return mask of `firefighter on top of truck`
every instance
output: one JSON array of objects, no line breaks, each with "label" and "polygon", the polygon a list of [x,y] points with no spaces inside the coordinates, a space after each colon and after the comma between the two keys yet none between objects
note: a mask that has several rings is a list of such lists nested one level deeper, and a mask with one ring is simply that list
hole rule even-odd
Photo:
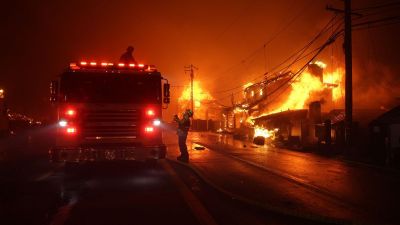
[{"label": "firefighter on top of truck", "polygon": [[188,133],[190,126],[190,117],[194,116],[193,115],[193,112],[189,109],[187,109],[184,113],[182,119],[180,119],[176,114],[174,117],[174,121],[178,122],[178,127],[177,131],[179,147],[181,155],[176,158],[179,160],[184,162],[188,162],[189,158],[189,155],[187,150],[186,141]]},{"label": "firefighter on top of truck", "polygon": [[126,63],[126,64],[130,63],[137,64],[137,63],[133,56],[134,47],[130,46],[128,46],[125,53],[122,54],[119,61],[122,63]]}]

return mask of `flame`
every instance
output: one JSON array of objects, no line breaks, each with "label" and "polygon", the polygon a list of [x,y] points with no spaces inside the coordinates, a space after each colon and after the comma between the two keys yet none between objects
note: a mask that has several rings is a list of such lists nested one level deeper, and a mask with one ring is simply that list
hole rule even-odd
[{"label": "flame", "polygon": [[337,85],[336,87],[332,88],[332,95],[333,101],[337,102],[338,101],[342,99],[343,99],[344,95],[343,89],[344,90],[343,80],[344,74],[344,70],[341,68],[339,68],[334,71],[330,73],[324,73],[323,78],[325,84],[332,84]]},{"label": "flame", "polygon": [[[203,89],[198,81],[194,81],[193,83],[193,87],[194,109],[196,116],[197,117],[205,117],[206,112],[205,111],[205,107],[202,107],[202,104],[214,100],[214,99],[210,94],[209,92]],[[180,106],[182,111],[186,109],[191,107],[191,88],[189,84],[183,91],[181,97],[179,97],[178,102]]]},{"label": "flame", "polygon": [[254,137],[261,137],[268,138],[273,137],[276,132],[278,131],[278,129],[270,130],[266,129],[262,127],[256,126],[254,129]]},{"label": "flame", "polygon": [[248,84],[243,85],[243,89],[245,89],[253,85],[253,83],[251,82],[246,83]]},{"label": "flame", "polygon": [[300,78],[291,84],[292,88],[292,90],[289,95],[287,99],[279,108],[272,112],[271,113],[293,109],[303,109],[305,106],[307,100],[314,91],[323,89],[324,85],[323,84],[318,77],[316,77],[307,72],[305,72],[299,77]]},{"label": "flame", "polygon": [[322,68],[323,69],[325,69],[327,66],[328,65],[321,61],[316,61],[312,64],[315,64]]},{"label": "flame", "polygon": [[304,72],[300,75],[298,79],[294,81],[291,85],[292,89],[288,96],[286,100],[282,103],[274,110],[268,113],[269,114],[289,110],[302,109],[306,108],[311,101],[320,100],[321,94],[325,89],[332,89],[332,98],[333,102],[337,102],[343,99],[343,86],[342,82],[344,73],[342,68],[330,73],[323,73],[323,82],[319,77],[315,76],[308,72]]},{"label": "flame", "polygon": [[[344,71],[341,67],[332,72],[328,72],[324,71],[322,81],[320,77],[312,75],[311,73],[307,71],[302,73],[291,85],[291,89],[286,98],[282,102],[275,104],[272,110],[267,112],[262,113],[256,116],[255,115],[247,117],[246,121],[250,126],[254,126],[254,118],[288,110],[305,109],[311,101],[319,101],[323,95],[325,90],[331,89],[333,103],[342,103],[344,96],[344,85],[343,81],[344,75]],[[317,61],[313,63],[324,69],[328,66],[321,61]]]}]

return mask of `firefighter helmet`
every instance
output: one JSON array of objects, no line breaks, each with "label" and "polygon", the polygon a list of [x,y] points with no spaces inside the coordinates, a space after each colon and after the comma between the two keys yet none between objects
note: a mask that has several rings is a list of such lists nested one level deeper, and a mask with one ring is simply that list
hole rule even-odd
[{"label": "firefighter helmet", "polygon": [[190,117],[194,116],[193,115],[193,111],[189,109],[188,109],[184,112]]}]

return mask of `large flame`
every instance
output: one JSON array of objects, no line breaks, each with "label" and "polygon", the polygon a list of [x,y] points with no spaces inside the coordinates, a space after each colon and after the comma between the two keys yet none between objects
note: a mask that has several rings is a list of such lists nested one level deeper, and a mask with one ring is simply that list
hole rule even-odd
[{"label": "large flame", "polygon": [[[194,109],[196,117],[205,119],[206,115],[205,111],[207,107],[202,107],[203,104],[211,101],[214,99],[210,94],[209,92],[203,89],[198,81],[194,81],[193,83],[193,87]],[[186,109],[191,108],[191,88],[189,84],[183,91],[181,97],[179,97],[178,102],[181,108],[181,110],[185,110]]]},{"label": "large flame", "polygon": [[323,74],[323,82],[319,77],[315,76],[308,72],[303,72],[291,85],[291,90],[287,98],[274,110],[267,113],[268,114],[289,110],[302,109],[306,108],[308,104],[312,101],[320,100],[322,96],[322,92],[327,89],[332,89],[332,101],[337,102],[343,99],[343,87],[342,83],[343,77],[343,69],[338,69],[333,72]]},{"label": "large flame", "polygon": [[[302,73],[298,78],[291,83],[291,89],[286,98],[281,102],[273,104],[274,108],[270,111],[264,112],[258,115],[259,117],[283,111],[290,110],[303,109],[307,107],[310,102],[314,101],[318,101],[329,95],[332,103],[342,103],[344,95],[344,84],[343,86],[344,71],[341,67],[332,72],[326,72],[324,71],[322,80],[320,77],[314,75],[307,71]],[[262,136],[266,138],[270,137],[274,134],[273,131],[260,127],[254,127],[255,136]],[[249,116],[246,121],[250,126],[254,126],[254,116]],[[323,62],[316,62],[316,64],[324,70],[327,66]],[[331,105],[326,107],[331,107],[335,105]]]},{"label": "large flame", "polygon": [[330,73],[324,73],[323,79],[325,84],[332,84],[337,86],[335,87],[333,87],[332,90],[332,95],[333,101],[337,102],[343,99],[344,95],[344,87],[343,83],[344,71],[342,68],[339,68],[334,71]]}]

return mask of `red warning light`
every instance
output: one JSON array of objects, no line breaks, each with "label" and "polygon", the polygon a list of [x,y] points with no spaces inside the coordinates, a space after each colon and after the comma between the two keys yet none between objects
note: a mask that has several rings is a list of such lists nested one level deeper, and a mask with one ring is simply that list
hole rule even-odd
[{"label": "red warning light", "polygon": [[104,62],[100,64],[102,65],[100,66],[104,66],[103,67],[108,65],[108,63]]},{"label": "red warning light", "polygon": [[95,62],[90,62],[91,67],[92,66],[96,66],[98,64]]},{"label": "red warning light", "polygon": [[156,116],[155,115],[155,111],[153,109],[149,109],[146,111],[146,115],[150,117]]},{"label": "red warning light", "polygon": [[69,117],[74,117],[76,115],[76,111],[73,109],[68,109],[65,111],[65,115]]},{"label": "red warning light", "polygon": [[70,134],[75,134],[77,131],[78,130],[74,127],[68,127],[66,130],[67,133]]},{"label": "red warning light", "polygon": [[123,63],[119,63],[118,66],[121,67],[125,67],[125,64]]},{"label": "red warning light", "polygon": [[138,64],[139,69],[140,68],[143,68],[144,66],[144,64]]},{"label": "red warning light", "polygon": [[81,64],[79,65],[83,65],[83,66],[87,65],[87,62],[83,61],[79,63]]},{"label": "red warning light", "polygon": [[129,67],[135,67],[135,64],[129,64]]},{"label": "red warning light", "polygon": [[148,127],[145,127],[145,132],[148,133],[153,133],[154,131],[154,127],[150,126],[146,126]]}]

